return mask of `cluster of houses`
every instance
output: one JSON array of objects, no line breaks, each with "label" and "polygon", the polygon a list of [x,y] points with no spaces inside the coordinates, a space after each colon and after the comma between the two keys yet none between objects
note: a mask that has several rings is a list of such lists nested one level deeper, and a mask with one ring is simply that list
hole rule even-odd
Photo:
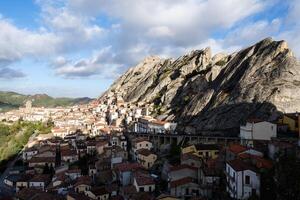
[{"label": "cluster of houses", "polygon": [[23,165],[13,167],[9,170],[9,174],[4,180],[4,184],[15,192],[15,198],[20,200],[41,198],[52,199],[65,199],[69,200],[84,199],[149,199],[214,199],[221,191],[225,191],[229,197],[236,199],[247,199],[254,195],[260,197],[262,173],[267,170],[271,170],[279,155],[291,154],[295,149],[295,144],[271,137],[270,140],[251,138],[251,143],[238,142],[225,145],[208,143],[204,144],[186,144],[180,147],[180,160],[174,163],[170,162],[169,158],[154,151],[153,143],[144,137],[136,137],[129,139],[120,132],[93,137],[88,137],[84,134],[78,133],[68,135],[63,138],[54,138],[45,140],[23,151],[22,156]]},{"label": "cluster of houses", "polygon": [[25,149],[22,153],[22,157],[23,165],[14,167],[10,169],[9,174],[4,180],[4,184],[16,192],[15,199],[35,199],[42,197],[50,199],[125,199],[140,198],[139,193],[144,192],[150,195],[155,191],[156,185],[156,180],[150,172],[157,159],[157,155],[152,150],[152,143],[144,138],[138,138],[131,141],[131,148],[128,147],[127,140],[122,134],[108,135],[88,138],[85,134],[70,134],[64,138],[58,138],[48,139],[39,143],[32,147]]},{"label": "cluster of houses", "polygon": [[[109,93],[98,101],[94,101],[88,105],[82,105],[65,108],[44,109],[43,118],[34,118],[34,121],[46,121],[50,119],[55,123],[52,131],[53,137],[44,139],[36,142],[24,150],[20,158],[22,162],[8,169],[8,173],[4,180],[4,185],[14,192],[14,199],[24,200],[37,199],[65,199],[69,200],[90,199],[100,200],[113,199],[122,199],[126,200],[143,199],[176,200],[183,199],[220,199],[220,195],[235,199],[248,199],[253,196],[260,197],[265,172],[273,169],[279,157],[298,152],[297,138],[300,132],[299,126],[300,118],[297,113],[287,114],[275,122],[264,121],[257,119],[250,119],[240,126],[239,140],[225,143],[210,141],[205,142],[193,141],[183,142],[171,145],[169,154],[159,151],[156,143],[148,139],[155,134],[159,137],[163,134],[179,138],[179,134],[176,134],[176,123],[159,120],[149,116],[151,111],[150,106],[144,103],[131,104],[124,102],[123,98],[114,93]],[[26,103],[25,108],[21,108],[18,112],[22,113],[22,117],[31,117],[37,115],[39,109],[31,107],[31,103]],[[282,139],[281,134],[286,133],[293,135],[296,140]],[[148,137],[139,137],[131,132],[142,133]],[[12,117],[12,113],[7,113],[6,117]]]},{"label": "cluster of houses", "polygon": [[55,126],[52,130],[54,136],[63,138],[70,134],[74,133],[77,129],[83,133],[92,136],[96,136],[109,134],[113,132],[130,131],[142,132],[139,125],[141,121],[145,121],[146,131],[148,132],[159,133],[174,132],[176,127],[176,123],[158,120],[150,116],[149,105],[145,103],[138,103],[134,104],[130,103],[125,103],[122,97],[121,97],[113,93],[102,98],[98,101],[93,102],[86,107],[82,106],[73,107],[71,111],[65,112],[61,117],[52,118]]},{"label": "cluster of houses", "polygon": [[99,99],[85,105],[77,105],[70,107],[45,108],[43,107],[32,107],[31,101],[27,101],[24,107],[4,113],[0,113],[0,121],[15,122],[19,120],[32,121],[39,121],[43,122],[52,121],[54,124],[52,131],[53,136],[63,138],[79,130],[81,133],[92,136],[96,136],[114,132],[118,132],[126,130],[129,131],[153,133],[159,133],[174,132],[176,127],[176,123],[166,121],[158,120],[150,116],[151,112],[151,107],[149,104],[141,102],[137,103],[126,103],[121,96],[116,93],[111,92]]}]

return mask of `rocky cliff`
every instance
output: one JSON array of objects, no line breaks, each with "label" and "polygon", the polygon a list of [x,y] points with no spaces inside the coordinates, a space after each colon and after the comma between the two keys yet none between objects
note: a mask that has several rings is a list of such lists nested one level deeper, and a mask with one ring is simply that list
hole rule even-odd
[{"label": "rocky cliff", "polygon": [[285,41],[273,41],[270,37],[250,47],[229,55],[219,54],[212,56],[209,48],[194,51],[175,60],[171,59],[161,59],[157,57],[148,57],[135,67],[131,68],[114,83],[108,91],[115,91],[121,93],[125,101],[132,102],[142,101],[152,103],[154,110],[153,114],[166,119],[178,121],[181,131],[208,134],[224,132],[235,134],[234,130],[249,117],[256,117],[268,120],[274,120],[279,113],[300,111],[300,65]]}]

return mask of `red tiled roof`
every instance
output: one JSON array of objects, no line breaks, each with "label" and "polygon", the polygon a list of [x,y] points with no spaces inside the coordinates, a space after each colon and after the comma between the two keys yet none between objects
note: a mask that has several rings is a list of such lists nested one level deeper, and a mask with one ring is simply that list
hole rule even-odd
[{"label": "red tiled roof", "polygon": [[235,154],[238,154],[243,152],[247,150],[247,148],[241,145],[237,144],[233,144],[229,146],[228,150]]},{"label": "red tiled roof", "polygon": [[184,153],[186,154],[182,154],[181,159],[184,160],[189,160],[190,159],[198,161],[200,160],[200,158],[192,153]]},{"label": "red tiled roof", "polygon": [[74,192],[71,192],[67,195],[69,196],[76,200],[90,200],[90,198],[83,194],[79,194]]},{"label": "red tiled roof", "polygon": [[46,174],[37,174],[39,175],[35,175],[32,179],[31,178],[29,182],[49,182],[51,179],[50,175]]},{"label": "red tiled roof", "polygon": [[170,170],[171,171],[176,171],[180,170],[185,169],[197,170],[197,168],[195,167],[190,166],[185,164],[181,165],[179,165],[171,167]]},{"label": "red tiled roof", "polygon": [[116,164],[115,166],[116,170],[121,171],[119,172],[130,171],[143,168],[141,164],[137,163],[119,163],[121,164]]},{"label": "red tiled roof", "polygon": [[145,174],[140,172],[136,172],[135,174],[134,172],[134,179],[136,180],[137,184],[137,185],[142,186],[147,185],[151,185],[155,184],[155,183],[153,179],[149,174]]},{"label": "red tiled roof", "polygon": [[170,187],[172,188],[187,184],[193,182],[193,179],[190,177],[186,177],[178,180],[172,181],[170,183]]},{"label": "red tiled roof", "polygon": [[91,185],[92,181],[92,178],[88,176],[83,176],[79,177],[74,185],[75,187],[83,184],[84,185]]},{"label": "red tiled roof", "polygon": [[139,149],[137,152],[137,153],[147,157],[148,156],[152,154],[155,154],[150,151],[151,150],[145,149]]},{"label": "red tiled roof", "polygon": [[77,154],[76,150],[64,149],[66,150],[62,150],[61,153],[61,155],[62,157],[67,156],[77,156]]},{"label": "red tiled roof", "polygon": [[242,159],[251,159],[255,161],[255,164],[257,168],[262,168],[271,169],[273,166],[272,162],[269,160],[263,158],[259,156],[253,155],[247,153],[244,153],[239,155],[239,157]]},{"label": "red tiled roof", "polygon": [[36,200],[40,199],[47,200],[60,200],[65,199],[58,195],[57,195],[47,192],[46,192],[32,188],[24,188],[16,194],[16,197],[19,199],[26,199]]},{"label": "red tiled roof", "polygon": [[256,172],[256,169],[254,167],[239,159],[234,159],[236,160],[232,160],[227,162],[235,171],[239,171],[250,170]]},{"label": "red tiled roof", "polygon": [[134,144],[145,141],[150,142],[147,138],[141,137],[137,138],[136,138],[132,140],[133,145]]},{"label": "red tiled roof", "polygon": [[109,193],[106,189],[105,187],[93,187],[91,190],[92,193],[96,195],[94,196],[101,196],[106,194],[110,194]]}]

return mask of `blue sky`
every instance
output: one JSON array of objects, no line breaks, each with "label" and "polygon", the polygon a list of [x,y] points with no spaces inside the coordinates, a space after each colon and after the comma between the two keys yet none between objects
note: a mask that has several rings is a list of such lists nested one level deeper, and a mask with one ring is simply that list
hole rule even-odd
[{"label": "blue sky", "polygon": [[300,0],[283,1],[279,0],[184,0],[61,0],[10,0],[0,2],[0,90],[13,91],[28,94],[45,93],[57,97],[65,96],[72,97],[96,97],[106,90],[113,81],[130,67],[134,66],[145,57],[151,55],[157,55],[163,58],[180,56],[194,49],[200,49],[210,46],[214,54],[220,52],[230,53],[247,46],[267,37],[272,37],[276,40],[286,40],[296,56],[300,57],[300,21]]}]

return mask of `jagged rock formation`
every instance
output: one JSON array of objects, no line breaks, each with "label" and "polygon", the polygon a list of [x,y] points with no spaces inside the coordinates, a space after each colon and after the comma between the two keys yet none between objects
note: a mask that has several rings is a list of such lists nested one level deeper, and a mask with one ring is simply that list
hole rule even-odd
[{"label": "jagged rock formation", "polygon": [[180,129],[186,132],[194,132],[204,134],[218,131],[221,132],[228,131],[238,127],[242,123],[249,117],[258,117],[264,119],[271,120],[276,118],[280,112],[291,112],[300,111],[300,96],[299,92],[300,80],[300,65],[285,41],[273,41],[270,37],[252,46],[230,55],[222,54],[218,54],[212,57],[211,52],[209,48],[194,51],[175,60],[169,59],[161,59],[157,57],[149,57],[135,67],[130,69],[114,83],[108,91],[115,91],[121,93],[125,100],[131,102],[141,101],[153,103],[155,110],[155,114],[167,119],[178,121]]}]

